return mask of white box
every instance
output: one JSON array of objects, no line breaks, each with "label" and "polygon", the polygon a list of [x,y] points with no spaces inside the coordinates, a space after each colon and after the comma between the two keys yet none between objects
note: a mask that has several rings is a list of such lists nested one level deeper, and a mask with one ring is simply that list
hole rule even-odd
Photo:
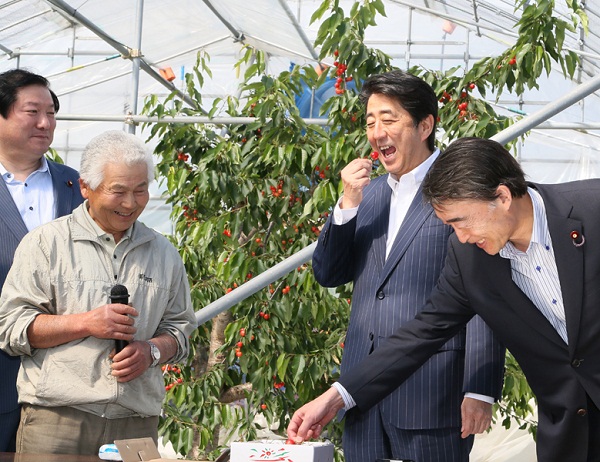
[{"label": "white box", "polygon": [[269,440],[259,440],[248,442],[235,442],[231,443],[230,462],[265,462],[269,461],[290,462],[333,462],[334,446],[329,442],[305,442],[297,445],[285,444],[283,440],[279,441]]}]

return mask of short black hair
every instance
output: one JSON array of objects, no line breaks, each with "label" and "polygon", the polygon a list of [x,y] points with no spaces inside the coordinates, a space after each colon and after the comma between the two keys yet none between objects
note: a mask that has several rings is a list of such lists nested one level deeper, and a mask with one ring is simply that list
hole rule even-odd
[{"label": "short black hair", "polygon": [[53,101],[55,112],[59,111],[60,106],[58,98],[54,92],[50,88],[50,83],[46,78],[42,76],[23,69],[13,69],[0,74],[0,114],[5,120],[8,116],[12,107],[17,99],[18,91],[22,88],[35,85],[46,87],[49,91]]},{"label": "short black hair", "polygon": [[381,94],[396,100],[410,115],[415,126],[430,115],[433,115],[433,124],[432,131],[428,138],[428,147],[432,152],[435,148],[436,127],[438,114],[438,101],[435,92],[429,84],[420,78],[409,73],[399,70],[394,70],[389,72],[371,76],[364,82],[359,97],[360,101],[366,106],[369,99],[373,94]]},{"label": "short black hair", "polygon": [[497,189],[499,185],[506,185],[514,198],[523,197],[527,192],[527,185],[524,172],[516,159],[500,144],[494,140],[471,137],[455,140],[435,161],[425,177],[422,186],[423,193],[425,200],[434,206],[443,204],[448,201],[468,199],[486,201],[494,201],[497,197]]}]

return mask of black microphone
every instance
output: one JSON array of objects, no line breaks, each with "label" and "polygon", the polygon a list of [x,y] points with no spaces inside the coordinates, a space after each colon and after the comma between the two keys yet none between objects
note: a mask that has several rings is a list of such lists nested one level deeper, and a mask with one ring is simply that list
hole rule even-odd
[{"label": "black microphone", "polygon": [[[111,304],[117,304],[115,303],[123,304],[127,305],[129,300],[129,296],[127,288],[123,285],[117,284],[112,287],[110,293],[109,299]],[[128,342],[124,340],[119,339],[115,339],[115,354],[117,354],[124,349]]]}]

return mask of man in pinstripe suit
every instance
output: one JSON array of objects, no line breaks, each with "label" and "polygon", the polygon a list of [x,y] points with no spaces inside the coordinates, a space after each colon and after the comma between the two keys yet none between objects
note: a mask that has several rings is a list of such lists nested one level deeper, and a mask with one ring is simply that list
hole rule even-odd
[{"label": "man in pinstripe suit", "polygon": [[[452,228],[442,224],[422,198],[419,184],[440,152],[434,148],[438,101],[432,88],[421,79],[399,70],[371,77],[364,83],[360,97],[366,105],[367,136],[388,174],[371,180],[372,160],[359,158],[352,161],[341,172],[344,192],[320,236],[313,258],[314,277],[324,286],[333,287],[353,281],[354,285],[351,316],[345,344],[342,372],[350,369],[377,348],[384,338],[415,316],[436,283],[445,259],[447,240]],[[353,409],[346,414],[343,445],[346,462],[372,462],[379,458],[401,458],[421,462],[468,461],[474,433],[485,431],[491,422],[491,405],[501,392],[504,358],[504,351],[482,320],[477,318],[445,345],[407,381],[377,406],[364,413]]]},{"label": "man in pinstripe suit", "polygon": [[[41,224],[69,213],[83,201],[78,185],[78,175],[76,171],[68,167],[45,159],[44,155],[52,142],[56,122],[54,117],[59,108],[58,98],[49,88],[49,83],[44,77],[21,69],[15,69],[0,74],[0,173],[2,177],[0,184],[0,291],[13,260],[16,247],[27,232]],[[17,401],[16,380],[20,362],[19,357],[12,357],[0,350],[0,452],[13,452],[15,448],[15,437],[19,422],[20,408]]]}]

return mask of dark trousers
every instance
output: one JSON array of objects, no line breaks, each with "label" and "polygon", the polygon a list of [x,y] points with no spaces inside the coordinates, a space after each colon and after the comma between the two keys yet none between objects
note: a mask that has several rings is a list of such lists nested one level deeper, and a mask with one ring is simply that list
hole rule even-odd
[{"label": "dark trousers", "polygon": [[470,452],[474,442],[473,436],[463,440],[460,435],[460,428],[451,428],[416,430],[410,430],[400,429],[386,423],[382,419],[378,406],[376,406],[364,414],[352,416],[352,412],[348,413],[344,427],[343,444],[345,462],[373,462],[378,458],[407,459],[416,462],[468,462]]},{"label": "dark trousers", "polygon": [[21,409],[19,408],[9,412],[0,414],[0,452],[15,452],[15,444]]}]

